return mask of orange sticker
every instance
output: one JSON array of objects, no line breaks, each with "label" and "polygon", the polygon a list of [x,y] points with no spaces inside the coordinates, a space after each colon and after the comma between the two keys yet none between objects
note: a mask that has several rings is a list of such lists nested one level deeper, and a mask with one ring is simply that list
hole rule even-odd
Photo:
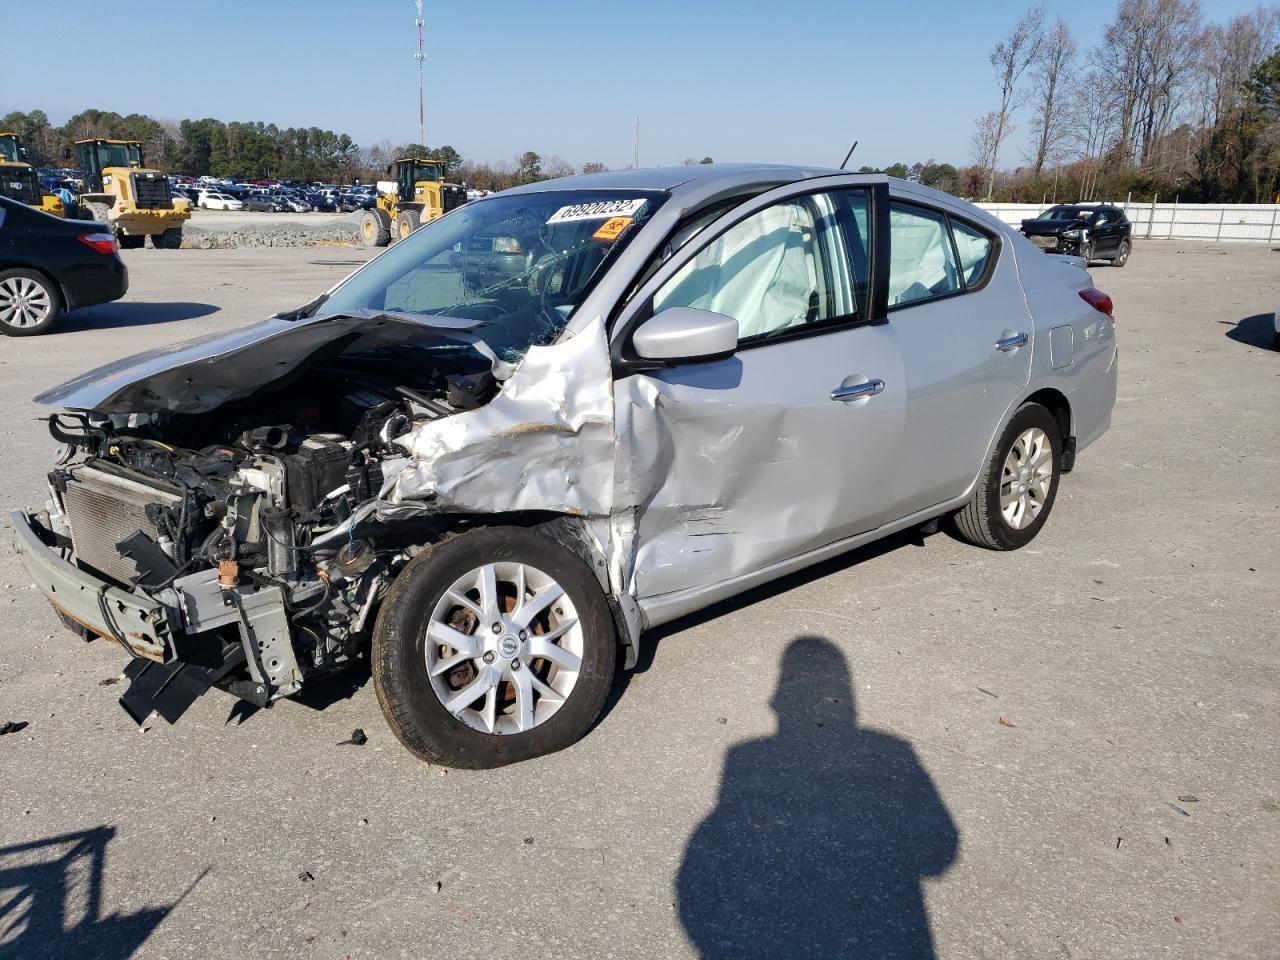
[{"label": "orange sticker", "polygon": [[605,241],[614,241],[632,222],[633,217],[614,217],[606,221],[593,235],[594,239]]}]

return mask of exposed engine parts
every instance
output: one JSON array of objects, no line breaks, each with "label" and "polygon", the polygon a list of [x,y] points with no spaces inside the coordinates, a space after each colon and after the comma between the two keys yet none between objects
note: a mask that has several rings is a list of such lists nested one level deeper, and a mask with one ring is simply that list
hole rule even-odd
[{"label": "exposed engine parts", "polygon": [[49,533],[67,538],[79,565],[160,602],[172,614],[177,658],[163,664],[132,665],[134,684],[123,702],[140,719],[153,708],[174,719],[207,686],[215,683],[251,701],[265,703],[297,691],[305,680],[347,667],[367,640],[374,608],[395,573],[427,536],[432,510],[420,506],[417,518],[385,525],[368,509],[355,516],[384,486],[383,462],[405,456],[393,442],[419,424],[480,405],[494,388],[492,377],[427,377],[402,386],[378,376],[315,367],[252,401],[200,414],[159,413],[124,415],[59,414],[49,418],[50,432],[65,448],[50,476]]}]

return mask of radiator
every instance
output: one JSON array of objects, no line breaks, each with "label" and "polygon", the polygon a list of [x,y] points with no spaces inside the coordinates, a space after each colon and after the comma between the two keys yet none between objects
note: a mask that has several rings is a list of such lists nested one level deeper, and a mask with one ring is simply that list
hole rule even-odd
[{"label": "radiator", "polygon": [[138,530],[158,540],[158,532],[146,515],[146,505],[156,503],[171,507],[180,502],[180,496],[151,484],[87,464],[71,467],[63,499],[76,558],[85,565],[123,583],[130,583],[136,572],[134,562],[119,555],[116,545]]}]

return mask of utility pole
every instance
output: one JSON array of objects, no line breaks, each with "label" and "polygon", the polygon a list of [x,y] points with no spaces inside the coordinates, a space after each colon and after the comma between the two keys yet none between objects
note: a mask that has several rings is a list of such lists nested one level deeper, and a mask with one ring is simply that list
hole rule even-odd
[{"label": "utility pole", "polygon": [[419,108],[419,143],[425,147],[424,75],[423,75],[425,56],[423,48],[423,28],[424,24],[423,11],[423,0],[415,0],[417,15],[415,23],[417,28],[417,50],[414,56],[418,64]]},{"label": "utility pole", "polygon": [[640,165],[640,126],[639,119],[637,116],[634,121],[634,166],[637,170]]}]

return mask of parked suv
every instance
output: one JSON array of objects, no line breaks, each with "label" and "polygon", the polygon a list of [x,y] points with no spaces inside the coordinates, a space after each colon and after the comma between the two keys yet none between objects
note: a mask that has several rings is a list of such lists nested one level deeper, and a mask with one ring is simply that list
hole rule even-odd
[{"label": "parked suv", "polygon": [[[210,684],[265,705],[369,657],[380,704],[395,735],[420,758],[463,767],[490,767],[562,748],[587,733],[605,705],[618,661],[634,666],[643,631],[893,532],[946,520],[965,541],[992,550],[1025,546],[1048,521],[1063,474],[1110,423],[1118,366],[1111,302],[1076,261],[1045,257],[1013,229],[967,203],[914,183],[830,170],[710,165],[609,173],[529,185],[463,206],[419,229],[309,304],[233,333],[114,363],[36,398],[71,412],[51,417],[51,430],[68,451],[53,469],[48,506],[12,516],[18,552],[38,587],[76,629],[114,639],[133,651],[123,703],[136,716],[176,717]],[[474,250],[521,260],[477,272]],[[743,637],[744,650],[771,643],[764,635]]]},{"label": "parked suv", "polygon": [[1111,205],[1076,205],[1056,205],[1033,219],[1022,221],[1021,232],[1037,246],[1048,252],[1082,256],[1087,262],[1099,259],[1110,261],[1115,267],[1124,267],[1130,254],[1132,242],[1132,226],[1122,209]]}]

